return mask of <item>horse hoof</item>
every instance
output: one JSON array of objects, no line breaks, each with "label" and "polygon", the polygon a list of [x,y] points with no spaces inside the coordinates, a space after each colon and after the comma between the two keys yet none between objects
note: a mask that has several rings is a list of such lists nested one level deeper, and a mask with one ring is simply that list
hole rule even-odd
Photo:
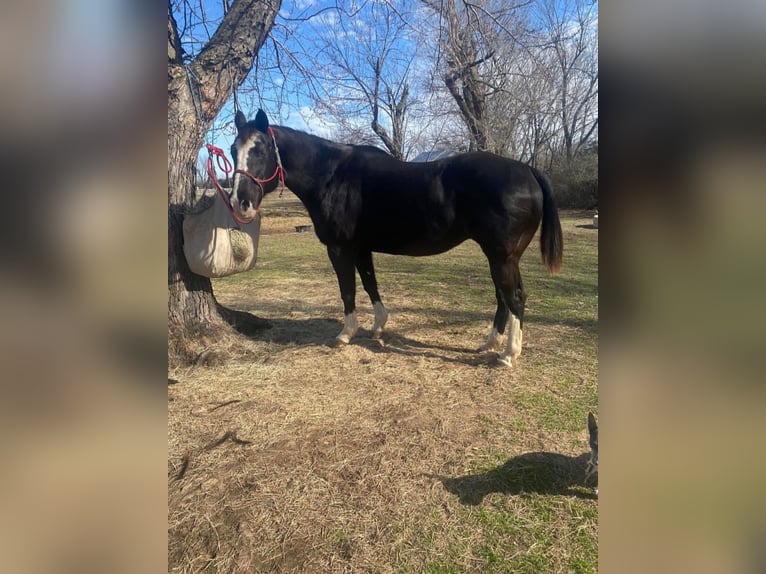
[{"label": "horse hoof", "polygon": [[370,337],[374,340],[381,340],[383,332],[381,331],[383,330],[377,330],[372,333],[372,337]]},{"label": "horse hoof", "polygon": [[334,342],[334,346],[337,347],[343,347],[347,345],[350,341],[350,339],[346,336],[337,336]]},{"label": "horse hoof", "polygon": [[499,364],[512,368],[515,366],[510,356],[499,356],[497,360]]}]

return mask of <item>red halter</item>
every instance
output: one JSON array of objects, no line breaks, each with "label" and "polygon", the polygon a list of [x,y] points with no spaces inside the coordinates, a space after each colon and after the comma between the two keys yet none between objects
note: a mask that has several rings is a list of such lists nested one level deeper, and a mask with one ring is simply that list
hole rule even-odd
[{"label": "red halter", "polygon": [[215,169],[212,158],[216,155],[216,160],[218,167],[226,174],[226,185],[229,186],[229,173],[238,173],[246,176],[252,180],[260,189],[261,193],[257,204],[255,208],[258,214],[265,194],[263,184],[268,183],[278,178],[282,185],[280,193],[280,198],[285,190],[284,171],[282,165],[280,156],[273,129],[269,127],[268,132],[272,139],[276,155],[277,163],[275,171],[269,178],[263,179],[257,178],[246,170],[242,169],[233,170],[231,162],[227,159],[223,150],[211,144],[205,144],[209,154],[206,166],[208,174],[215,186],[218,192],[234,219],[241,224],[247,224],[252,222],[243,220],[236,214],[229,200],[228,195],[219,183],[215,173]]}]

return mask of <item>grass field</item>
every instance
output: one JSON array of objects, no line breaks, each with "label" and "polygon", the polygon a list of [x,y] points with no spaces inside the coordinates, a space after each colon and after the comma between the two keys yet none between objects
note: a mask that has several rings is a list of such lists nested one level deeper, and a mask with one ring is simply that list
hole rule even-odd
[{"label": "grass field", "polygon": [[517,370],[495,366],[495,354],[474,352],[486,339],[494,309],[494,292],[484,257],[476,244],[467,243],[444,255],[425,259],[375,255],[381,294],[391,315],[381,344],[370,339],[372,308],[360,284],[357,299],[361,330],[348,347],[330,347],[341,327],[342,311],[336,280],[324,249],[313,234],[289,232],[297,225],[309,221],[287,197],[266,205],[256,270],[213,282],[221,303],[269,319],[273,326],[246,341],[226,366],[182,369],[169,373],[169,567],[171,572],[530,572],[596,572],[597,564],[598,506],[589,489],[581,485],[587,458],[586,414],[597,409],[598,278],[597,256],[598,234],[586,213],[562,212],[565,245],[563,271],[551,278],[541,264],[537,237],[522,259],[522,274],[528,294],[523,350]]}]

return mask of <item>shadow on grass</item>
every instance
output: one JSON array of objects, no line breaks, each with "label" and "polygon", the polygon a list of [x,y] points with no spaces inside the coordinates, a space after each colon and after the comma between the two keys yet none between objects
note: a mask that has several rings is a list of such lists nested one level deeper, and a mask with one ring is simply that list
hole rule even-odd
[{"label": "shadow on grass", "polygon": [[270,321],[257,316],[248,312],[226,307],[218,303],[217,308],[222,317],[234,330],[243,335],[250,337],[260,333],[265,330],[269,329],[273,326]]},{"label": "shadow on grass", "polygon": [[521,495],[530,493],[568,495],[589,499],[597,498],[589,487],[593,485],[590,480],[587,487],[583,484],[589,454],[585,453],[577,457],[572,457],[560,454],[547,452],[533,452],[523,454],[512,458],[502,465],[483,473],[462,476],[453,478],[445,477],[437,477],[442,483],[447,491],[459,497],[460,502],[465,505],[479,505],[487,494],[498,492],[506,494]]},{"label": "shadow on grass", "polygon": [[[264,320],[245,312],[239,312],[239,318],[252,318],[259,322],[256,328],[245,329],[241,328],[236,330],[252,340],[283,344],[289,344],[303,346],[319,346],[336,347],[336,337],[343,327],[342,321],[330,318],[271,318]],[[495,357],[475,352],[482,341],[475,341],[476,347],[435,344],[416,340],[393,331],[386,331],[383,336],[384,343],[372,338],[371,329],[360,328],[350,345],[364,347],[374,352],[383,354],[392,353],[408,356],[421,356],[441,359],[447,361],[473,365],[491,363]],[[444,327],[450,330],[460,330],[460,319],[470,323],[458,314],[459,322]],[[275,315],[285,311],[280,307],[266,308]],[[444,353],[455,353],[467,355],[464,359],[451,357]],[[461,334],[454,334],[457,341],[461,338]]]},{"label": "shadow on grass", "polygon": [[248,337],[254,340],[283,344],[292,344],[302,346],[330,346],[334,341],[336,336],[342,328],[342,323],[336,319],[322,318],[298,319],[278,319],[270,318],[271,329],[247,333]]},{"label": "shadow on grass", "polygon": [[[441,360],[447,363],[505,368],[497,362],[497,352],[479,352],[478,348],[484,341],[483,339],[469,340],[461,332],[461,327],[476,321],[470,313],[456,313],[454,322],[443,327],[450,332],[449,338],[454,338],[454,344],[415,339],[394,330],[386,330],[383,335],[383,342],[373,338],[371,329],[360,328],[350,345],[362,347],[380,355],[393,354],[408,357],[422,357]],[[287,345],[336,347],[336,337],[343,327],[342,321],[331,318],[271,318],[265,320],[240,311],[240,317],[252,317],[252,324],[246,323],[234,326],[239,332],[252,340]],[[598,323],[591,319],[554,319],[544,315],[533,315],[530,319],[530,323],[564,325],[581,329],[589,334],[597,334]]]},{"label": "shadow on grass", "polygon": [[[445,362],[475,366],[501,366],[497,361],[497,352],[479,352],[476,346],[472,348],[430,343],[419,341],[391,331],[385,332],[383,336],[384,344],[376,340],[371,339],[371,333],[363,333],[354,339],[352,343],[366,348],[376,353],[383,354],[395,354],[410,357],[423,357],[441,360]],[[462,356],[451,356],[447,353],[454,353]]]},{"label": "shadow on grass", "polygon": [[[362,347],[378,354],[394,354],[413,357],[425,357],[439,359],[448,362],[471,365],[494,364],[496,355],[492,353],[477,353],[475,348],[433,344],[419,341],[389,331],[383,335],[384,343],[372,338],[372,330],[360,329],[349,345]],[[336,335],[342,330],[342,323],[334,319],[269,319],[272,328],[253,331],[245,334],[252,340],[262,341],[286,345],[337,347]],[[451,353],[457,353],[465,356],[458,357],[450,356]]]},{"label": "shadow on grass", "polygon": [[[387,331],[382,335],[386,346],[382,346],[376,341],[371,339],[372,334],[371,331],[367,333],[360,332],[361,336],[359,342],[360,343],[364,342],[364,347],[369,345],[373,351],[377,345],[379,351],[386,351],[388,350],[405,354],[414,354],[418,355],[423,354],[429,350],[468,354],[475,354],[479,341],[476,341],[476,347],[462,346],[455,346],[447,344],[438,344],[421,341],[413,339],[395,331]],[[460,340],[462,335],[454,334],[455,340]]]}]

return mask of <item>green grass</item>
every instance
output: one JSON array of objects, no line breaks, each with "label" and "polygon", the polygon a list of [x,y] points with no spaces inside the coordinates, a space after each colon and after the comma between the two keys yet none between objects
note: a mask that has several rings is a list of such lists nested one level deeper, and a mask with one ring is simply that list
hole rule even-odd
[{"label": "green grass", "polygon": [[[461,512],[460,519],[464,530],[471,532],[470,542],[458,539],[445,541],[444,538],[454,536],[454,528],[439,529],[438,525],[433,525],[432,532],[440,532],[438,557],[425,563],[424,572],[442,573],[463,572],[514,573],[534,574],[557,571],[592,573],[597,571],[597,539],[586,526],[597,520],[595,513],[589,512],[586,503],[575,503],[568,510],[572,512],[571,520],[562,522],[559,518],[560,508],[547,497],[535,495],[525,498],[521,513],[517,506],[503,505],[486,508],[469,508]],[[428,545],[434,546],[433,539],[425,536],[421,539],[428,552]]]}]

